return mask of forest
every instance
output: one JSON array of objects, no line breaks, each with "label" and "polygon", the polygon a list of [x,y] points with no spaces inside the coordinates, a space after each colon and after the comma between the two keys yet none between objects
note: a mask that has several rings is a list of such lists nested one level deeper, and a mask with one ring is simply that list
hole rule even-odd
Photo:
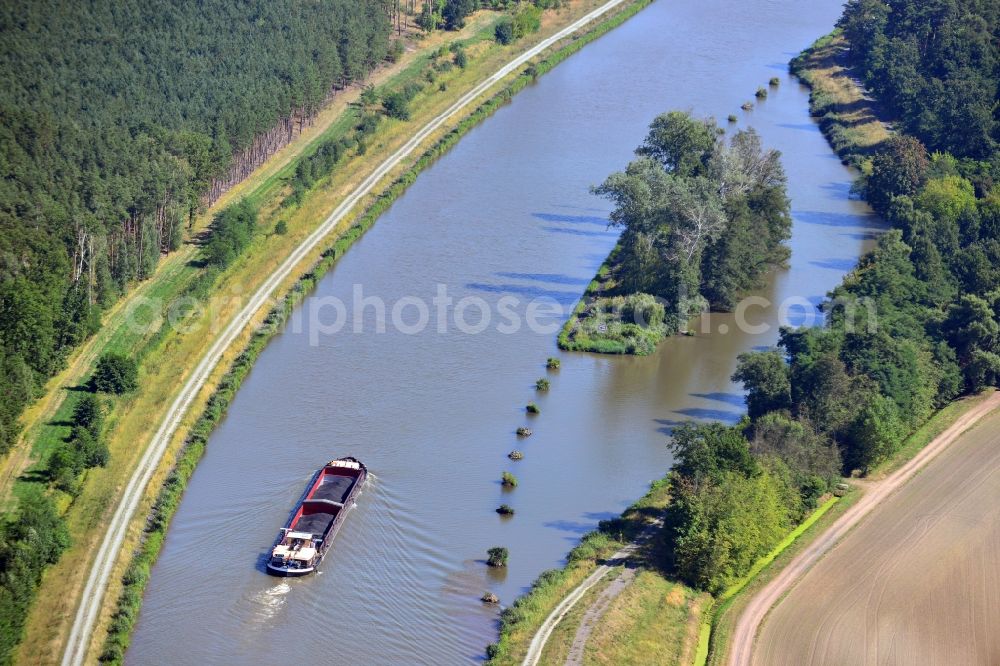
[{"label": "forest", "polygon": [[779,152],[762,148],[759,136],[751,129],[736,132],[727,143],[714,121],[696,119],[686,112],[674,111],[659,116],[651,123],[648,135],[625,171],[610,175],[594,192],[614,202],[609,225],[622,230],[619,242],[602,271],[599,294],[579,312],[559,340],[562,348],[603,352],[648,354],[662,337],[682,329],[690,317],[709,308],[723,310],[732,308],[743,293],[756,286],[769,268],[786,260],[789,252],[783,241],[790,237],[791,220]]},{"label": "forest", "polygon": [[0,114],[4,118],[0,132],[0,388],[0,454],[17,438],[17,416],[74,346],[98,327],[101,309],[116,301],[130,283],[152,274],[161,253],[177,248],[190,218],[296,134],[335,90],[364,76],[386,56],[391,28],[387,11],[380,3],[331,0],[303,4],[281,0],[240,2],[174,0],[156,4],[128,1],[91,3],[7,2],[0,5]]},{"label": "forest", "polygon": [[[150,276],[163,253],[176,249],[193,217],[300,131],[334,91],[368,74],[388,53],[391,25],[383,3],[333,0],[306,3],[272,0],[143,3],[128,1],[83,3],[9,2],[0,4],[0,171],[0,456],[8,451],[19,435],[18,416],[73,348],[98,328],[102,310],[116,301],[132,283]],[[68,530],[49,492],[34,486],[19,493],[17,510],[0,521],[0,664],[10,661],[42,572],[68,546]],[[135,391],[135,360],[102,356],[92,379],[91,391],[75,406],[71,435],[51,454],[46,471],[52,487],[75,496],[84,470],[109,462],[104,435],[107,401],[98,394]],[[205,252],[206,265],[224,265],[240,252],[251,232],[256,212],[236,205],[216,218]]]},{"label": "forest", "polygon": [[851,59],[865,83],[907,134],[917,138],[932,151],[946,151],[960,158],[990,159],[994,155],[1000,136],[1000,108],[997,104],[1000,67],[998,48],[1000,36],[1000,4],[990,0],[849,0],[839,24],[851,45]]},{"label": "forest", "polygon": [[[746,388],[748,416],[736,427],[684,425],[675,430],[672,445],[677,461],[671,473],[675,497],[668,524],[673,566],[682,578],[702,589],[719,591],[770,549],[837,476],[869,473],[899,450],[905,439],[950,400],[1000,385],[1000,160],[996,140],[997,39],[973,28],[996,29],[996,4],[976,2],[849,2],[840,23],[850,40],[852,60],[861,65],[879,103],[894,113],[901,129],[870,155],[865,148],[840,157],[860,165],[862,173],[857,188],[891,227],[820,307],[826,315],[823,327],[782,330],[778,348],[741,354],[733,379]],[[945,100],[935,96],[934,90],[968,83],[963,93]],[[909,50],[913,68],[896,62]],[[987,112],[976,104],[990,97]]]}]

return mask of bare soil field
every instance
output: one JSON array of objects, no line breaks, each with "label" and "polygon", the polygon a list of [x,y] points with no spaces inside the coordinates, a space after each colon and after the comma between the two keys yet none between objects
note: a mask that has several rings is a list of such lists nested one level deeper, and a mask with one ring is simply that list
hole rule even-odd
[{"label": "bare soil field", "polygon": [[754,664],[784,664],[1000,664],[1000,568],[1000,413],[996,412],[965,433],[858,526],[806,574],[764,621],[754,653]]}]

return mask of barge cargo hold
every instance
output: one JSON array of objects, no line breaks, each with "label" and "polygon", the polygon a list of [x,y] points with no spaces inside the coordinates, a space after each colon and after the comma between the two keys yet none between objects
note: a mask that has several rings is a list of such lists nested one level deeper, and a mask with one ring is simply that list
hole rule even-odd
[{"label": "barge cargo hold", "polygon": [[329,462],[314,475],[305,493],[279,534],[267,563],[267,573],[279,576],[302,576],[315,570],[332,543],[367,476],[367,467],[354,457],[345,457]]}]

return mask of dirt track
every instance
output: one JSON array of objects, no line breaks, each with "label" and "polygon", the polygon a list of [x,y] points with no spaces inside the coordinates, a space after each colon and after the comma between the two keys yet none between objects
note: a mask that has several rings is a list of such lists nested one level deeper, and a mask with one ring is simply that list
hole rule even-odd
[{"label": "dirt track", "polygon": [[635,579],[638,569],[633,565],[627,565],[622,573],[601,591],[594,603],[585,611],[573,640],[566,662],[566,666],[582,666],[584,659],[584,651],[591,634],[612,603]]},{"label": "dirt track", "polygon": [[[959,436],[1000,405],[999,392],[965,414],[897,472],[871,486],[862,498],[798,556],[750,602],[737,623],[730,654],[729,664],[825,664],[1000,663],[1000,612],[1000,414],[993,414],[966,436]],[[765,623],[755,651],[753,641],[766,614],[790,590]],[[941,457],[903,488],[922,467],[940,453]],[[878,504],[880,509],[868,520],[861,522]]]},{"label": "dirt track", "polygon": [[600,581],[613,567],[623,563],[632,557],[638,548],[656,533],[662,527],[662,517],[657,520],[644,529],[634,541],[615,553],[602,564],[562,600],[551,612],[536,632],[529,645],[527,653],[521,666],[534,666],[538,664],[546,644],[553,631],[558,624],[586,592]]}]

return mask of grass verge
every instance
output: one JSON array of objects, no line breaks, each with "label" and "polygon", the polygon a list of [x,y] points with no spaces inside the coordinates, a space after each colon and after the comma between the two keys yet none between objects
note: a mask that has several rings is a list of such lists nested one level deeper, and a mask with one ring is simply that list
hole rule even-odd
[{"label": "grass verge", "polygon": [[576,634],[587,611],[597,600],[600,595],[614,579],[623,574],[623,567],[613,567],[591,588],[585,593],[554,628],[539,658],[539,666],[545,666],[550,665],[561,666],[565,663]]},{"label": "grass verge", "polygon": [[634,581],[614,600],[593,630],[585,648],[584,663],[588,665],[615,666],[622,664],[690,664],[695,643],[697,630],[703,609],[710,597],[678,582],[670,580],[654,570],[641,570]]}]

